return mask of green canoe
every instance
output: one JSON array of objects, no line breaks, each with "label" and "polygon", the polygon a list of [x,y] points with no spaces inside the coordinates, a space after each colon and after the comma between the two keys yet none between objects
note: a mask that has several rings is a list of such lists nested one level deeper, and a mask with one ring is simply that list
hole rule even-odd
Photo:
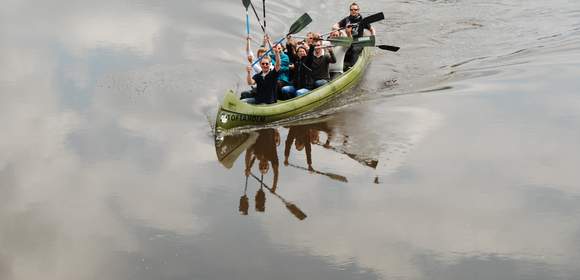
[{"label": "green canoe", "polygon": [[287,118],[292,117],[319,107],[329,101],[336,96],[355,86],[361,79],[371,56],[371,52],[368,48],[364,48],[354,66],[335,79],[325,85],[314,90],[305,95],[288,100],[282,101],[272,104],[253,105],[240,101],[238,95],[233,90],[229,90],[226,94],[217,114],[215,127],[217,132],[224,132],[234,128],[246,126],[253,126],[266,124]]}]

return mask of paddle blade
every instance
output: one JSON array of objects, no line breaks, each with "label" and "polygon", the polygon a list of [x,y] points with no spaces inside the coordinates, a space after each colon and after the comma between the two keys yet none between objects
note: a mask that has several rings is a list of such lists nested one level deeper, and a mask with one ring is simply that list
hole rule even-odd
[{"label": "paddle blade", "polygon": [[396,52],[401,48],[396,46],[382,45],[378,45],[377,47],[381,49],[390,51],[395,52]]},{"label": "paddle blade", "polygon": [[252,0],[242,0],[242,2],[245,8],[248,9],[249,5],[250,7],[251,1]]},{"label": "paddle blade", "polygon": [[308,216],[300,210],[297,206],[291,203],[287,203],[286,206],[286,207],[294,216],[300,220],[303,220]]},{"label": "paddle blade", "polygon": [[375,46],[375,36],[363,36],[365,37],[361,37],[355,38],[352,44],[361,47],[370,47]]},{"label": "paddle blade", "polygon": [[296,20],[291,26],[289,30],[288,35],[295,34],[299,32],[308,25],[312,22],[312,20],[310,16],[306,13],[304,13],[301,17]]},{"label": "paddle blade", "polygon": [[325,173],[332,179],[337,180],[343,182],[348,182],[347,178],[343,176],[337,174],[329,173]]},{"label": "paddle blade", "polygon": [[326,40],[332,43],[336,46],[343,46],[347,47],[350,46],[353,40],[352,38],[348,37],[332,37],[334,38],[329,38]]},{"label": "paddle blade", "polygon": [[372,23],[385,19],[383,12],[379,12],[379,13],[374,14],[363,18],[362,21],[363,25],[365,23],[369,23],[368,24]]},{"label": "paddle blade", "polygon": [[247,196],[245,195],[241,197],[240,196],[239,207],[239,213],[242,215],[248,215],[249,204],[249,200]]}]

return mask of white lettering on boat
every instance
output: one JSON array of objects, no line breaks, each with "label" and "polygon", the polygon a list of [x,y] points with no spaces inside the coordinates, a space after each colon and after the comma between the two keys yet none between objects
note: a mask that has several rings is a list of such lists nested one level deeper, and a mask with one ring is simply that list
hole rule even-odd
[{"label": "white lettering on boat", "polygon": [[223,113],[220,115],[220,119],[221,123],[225,124],[229,121],[240,121],[259,122],[265,122],[267,117],[263,116],[248,115],[242,114],[231,114]]}]

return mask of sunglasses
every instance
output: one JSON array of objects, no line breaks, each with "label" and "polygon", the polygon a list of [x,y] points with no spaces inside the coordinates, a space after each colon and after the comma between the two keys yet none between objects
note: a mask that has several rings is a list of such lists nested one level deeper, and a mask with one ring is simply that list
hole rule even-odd
[{"label": "sunglasses", "polygon": [[259,64],[263,65],[268,65],[271,63],[265,62]]}]

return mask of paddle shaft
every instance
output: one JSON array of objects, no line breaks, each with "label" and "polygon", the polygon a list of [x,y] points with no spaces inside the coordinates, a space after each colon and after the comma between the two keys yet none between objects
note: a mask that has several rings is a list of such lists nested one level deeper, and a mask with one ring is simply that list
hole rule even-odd
[{"label": "paddle shaft", "polygon": [[265,0],[263,0],[263,20],[264,34],[266,34],[266,13]]},{"label": "paddle shaft", "polygon": [[252,67],[260,61],[273,50],[273,48],[282,42],[287,36],[298,33],[299,32],[305,27],[312,22],[312,20],[309,15],[305,13],[292,24],[288,33],[268,49],[264,54],[251,64]]},{"label": "paddle shaft", "polygon": [[335,174],[322,172],[315,170],[310,170],[304,167],[296,165],[290,163],[289,165],[296,168],[308,171],[312,171],[315,173],[322,175],[324,175],[332,179],[333,179],[344,182],[348,182],[347,178],[343,176]]},{"label": "paddle shaft", "polygon": [[260,18],[252,2],[250,0],[250,5],[257,19],[258,23],[265,34],[265,28],[262,24],[260,20]]},{"label": "paddle shaft", "polygon": [[[262,186],[269,190],[271,193],[272,194],[280,199],[284,204],[288,204],[290,203],[281,196],[274,191],[267,185],[264,183],[263,183],[262,179],[258,178],[257,176],[252,173],[250,173],[252,177],[261,183],[261,187]],[[263,174],[262,177],[263,179]]]},{"label": "paddle shaft", "polygon": [[246,33],[248,37],[250,36],[250,32],[249,17],[248,10],[246,7]]}]

